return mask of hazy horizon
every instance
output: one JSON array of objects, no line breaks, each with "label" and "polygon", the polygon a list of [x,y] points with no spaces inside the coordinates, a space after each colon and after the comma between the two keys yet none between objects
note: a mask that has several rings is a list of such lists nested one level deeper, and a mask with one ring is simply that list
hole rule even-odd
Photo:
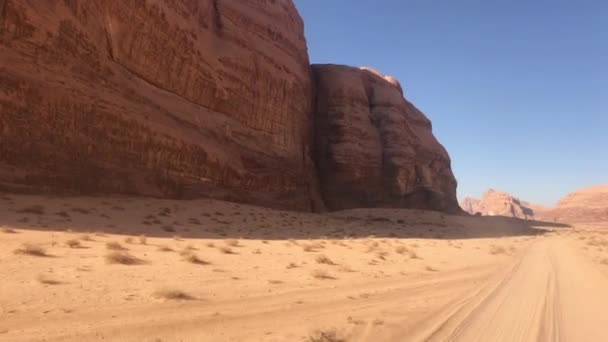
[{"label": "hazy horizon", "polygon": [[608,3],[596,1],[577,2],[493,3],[464,2],[433,3],[413,1],[347,1],[295,0],[304,21],[311,63],[334,63],[373,67],[400,80],[406,96],[432,120],[434,133],[450,154],[454,173],[459,183],[458,199],[468,196],[479,197],[488,187],[508,192],[526,201],[551,206],[566,194],[587,186],[608,183],[608,160],[604,157],[608,144],[608,67],[608,31],[605,23]]}]

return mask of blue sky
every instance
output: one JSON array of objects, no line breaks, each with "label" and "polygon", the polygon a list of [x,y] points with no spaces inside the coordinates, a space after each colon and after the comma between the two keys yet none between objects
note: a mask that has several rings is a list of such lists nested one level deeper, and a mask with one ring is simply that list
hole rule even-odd
[{"label": "blue sky", "polygon": [[440,0],[294,0],[304,20],[311,62],[370,66],[398,78],[403,86],[405,96],[422,110],[433,122],[435,134],[450,153],[454,172],[459,182],[458,192],[459,198],[469,195],[478,196],[488,187],[503,190],[535,203],[553,205],[560,197],[581,187],[608,183],[608,1]]}]

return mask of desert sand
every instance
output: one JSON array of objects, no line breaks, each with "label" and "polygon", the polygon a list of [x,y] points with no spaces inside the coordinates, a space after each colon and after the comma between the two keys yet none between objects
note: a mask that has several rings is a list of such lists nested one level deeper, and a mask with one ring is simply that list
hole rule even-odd
[{"label": "desert sand", "polygon": [[89,197],[67,198],[0,194],[1,241],[0,268],[0,341],[467,341],[598,341],[608,339],[607,318],[603,313],[608,305],[608,235],[601,223],[581,228],[497,217],[451,216],[432,211],[385,209],[361,209],[319,214],[279,211],[213,200],[178,201],[125,197],[115,198]]}]

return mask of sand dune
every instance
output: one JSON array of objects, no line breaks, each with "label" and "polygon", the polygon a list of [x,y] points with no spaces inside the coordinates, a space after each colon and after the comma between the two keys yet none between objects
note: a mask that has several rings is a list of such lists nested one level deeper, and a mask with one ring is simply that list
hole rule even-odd
[{"label": "sand dune", "polygon": [[55,198],[6,194],[0,196],[0,238],[3,244],[0,260],[0,341],[426,341],[596,341],[608,338],[601,309],[608,305],[605,250],[608,240],[600,224],[592,227],[568,227],[505,218],[451,216],[429,211],[377,209],[353,210],[322,214],[286,212],[211,200],[175,201],[135,198]]}]

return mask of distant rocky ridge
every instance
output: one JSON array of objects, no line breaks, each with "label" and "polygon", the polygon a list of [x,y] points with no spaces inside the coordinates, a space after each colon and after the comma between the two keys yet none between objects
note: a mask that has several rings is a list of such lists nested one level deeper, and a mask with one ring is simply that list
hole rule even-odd
[{"label": "distant rocky ridge", "polygon": [[469,197],[464,198],[460,204],[463,210],[473,215],[477,214],[491,216],[503,216],[527,219],[534,219],[538,212],[545,209],[541,206],[531,204],[509,194],[505,192],[497,191],[493,189],[488,189],[483,195],[481,199],[477,199]]},{"label": "distant rocky ridge", "polygon": [[533,204],[521,200],[507,193],[490,189],[486,191],[481,199],[477,199],[469,197],[464,198],[460,204],[463,210],[471,214],[490,215],[495,215],[555,222],[573,223],[580,222],[608,222],[608,185],[599,185],[586,188],[580,189],[562,198],[555,207],[547,207]]},{"label": "distant rocky ridge", "polygon": [[0,0],[0,191],[87,194],[115,193],[173,198],[207,197],[295,210],[318,210],[360,207],[404,207],[460,212],[456,198],[456,185],[447,152],[432,135],[430,121],[403,97],[403,90],[397,80],[371,69],[329,65],[310,66],[302,21],[293,3],[288,0],[186,0],[148,1],[100,0],[93,1],[49,0],[30,1]]},{"label": "distant rocky ridge", "polygon": [[608,222],[608,185],[599,185],[580,189],[567,195],[561,199],[555,207],[546,210],[542,212],[539,218],[559,222],[570,222],[574,223],[581,222]]}]

